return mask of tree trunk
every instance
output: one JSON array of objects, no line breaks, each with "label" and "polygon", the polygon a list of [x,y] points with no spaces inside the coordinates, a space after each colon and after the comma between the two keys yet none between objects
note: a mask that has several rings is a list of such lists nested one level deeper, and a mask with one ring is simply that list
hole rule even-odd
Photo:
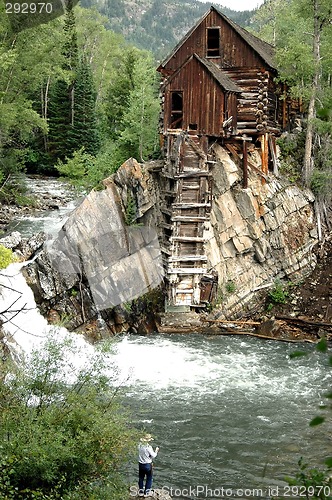
[{"label": "tree trunk", "polygon": [[309,186],[314,166],[312,150],[313,148],[313,143],[314,125],[313,121],[316,115],[315,109],[317,93],[320,85],[321,69],[320,45],[322,26],[319,20],[319,11],[318,0],[313,0],[314,18],[313,52],[314,73],[312,85],[312,91],[309,105],[307,121],[307,126],[304,161],[302,173],[302,181],[305,186]]},{"label": "tree trunk", "polygon": [[[41,115],[44,120],[47,120],[48,106],[48,98],[50,82],[51,78],[49,74],[46,84],[45,88],[45,92],[44,93],[44,88],[43,81],[41,84]],[[47,134],[48,133],[44,132],[43,133],[44,151],[46,152],[48,151],[48,147]]]}]

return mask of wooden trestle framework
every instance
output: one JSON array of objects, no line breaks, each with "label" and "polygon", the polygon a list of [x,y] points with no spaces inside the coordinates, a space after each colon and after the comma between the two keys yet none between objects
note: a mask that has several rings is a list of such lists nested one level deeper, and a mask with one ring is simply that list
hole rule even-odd
[{"label": "wooden trestle framework", "polygon": [[[212,300],[217,287],[217,278],[208,268],[208,260],[204,250],[205,245],[205,227],[210,217],[212,199],[211,156],[209,146],[215,142],[222,144],[243,168],[243,189],[248,187],[248,173],[250,169],[260,175],[262,182],[266,182],[269,170],[276,174],[278,169],[277,160],[276,138],[285,130],[291,127],[301,108],[300,104],[287,96],[287,87],[277,81],[278,72],[274,59],[274,48],[239,26],[213,6],[189,31],[157,69],[162,74],[161,93],[162,108],[160,129],[165,155],[165,163],[161,176],[163,186],[162,225],[164,233],[162,248],[165,258],[164,262],[168,283],[169,303],[176,306],[201,307]],[[261,155],[261,169],[251,163],[249,152],[253,149],[259,150]]]},{"label": "wooden trestle framework", "polygon": [[164,238],[162,248],[165,258],[165,265],[169,287],[169,303],[178,306],[204,307],[211,299],[216,290],[217,278],[207,270],[207,259],[204,248],[205,239],[204,235],[205,229],[204,224],[209,220],[211,207],[211,174],[208,166],[213,161],[207,152],[207,138],[188,134],[180,130],[173,131],[167,135],[167,159],[163,170],[161,174],[164,180],[164,203],[161,208],[164,220],[161,224],[164,230]]}]

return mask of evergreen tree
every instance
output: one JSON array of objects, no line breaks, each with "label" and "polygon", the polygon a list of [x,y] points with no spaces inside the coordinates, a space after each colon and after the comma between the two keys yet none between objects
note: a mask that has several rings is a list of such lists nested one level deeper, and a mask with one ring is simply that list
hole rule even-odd
[{"label": "evergreen tree", "polygon": [[58,158],[63,159],[72,153],[75,149],[76,142],[73,135],[71,98],[72,94],[72,84],[70,85],[64,80],[60,79],[54,83],[51,89],[50,96],[48,120],[49,124],[48,145],[48,151],[52,162],[53,161]]},{"label": "evergreen tree", "polygon": [[75,134],[74,122],[75,100],[75,86],[76,74],[78,66],[78,51],[76,27],[72,0],[69,0],[66,7],[66,13],[64,25],[65,40],[63,46],[63,67],[66,77],[61,78],[54,83],[51,89],[50,95],[49,112],[49,125],[48,148],[51,159],[53,160],[58,158],[63,159],[78,149]]},{"label": "evergreen tree", "polygon": [[85,57],[82,57],[77,71],[77,75],[74,87],[75,94],[74,111],[74,133],[76,145],[75,149],[78,149],[77,146],[84,147],[86,152],[93,155],[96,155],[100,146],[99,134],[97,129],[96,108],[96,93],[91,69],[87,62]]},{"label": "evergreen tree", "polygon": [[73,8],[73,0],[67,0],[66,7],[66,13],[64,25],[65,40],[63,48],[63,54],[65,59],[64,64],[64,68],[73,72],[77,69],[79,59],[78,54],[78,49],[77,36],[75,14]]},{"label": "evergreen tree", "polygon": [[64,26],[65,40],[63,46],[63,68],[69,79],[59,79],[52,87],[49,109],[49,152],[52,160],[58,159],[63,160],[71,155],[83,146],[88,154],[96,154],[100,147],[97,127],[95,107],[96,99],[96,92],[94,86],[92,72],[84,55],[80,61],[79,54],[75,17],[72,0],[67,3],[66,16]]}]

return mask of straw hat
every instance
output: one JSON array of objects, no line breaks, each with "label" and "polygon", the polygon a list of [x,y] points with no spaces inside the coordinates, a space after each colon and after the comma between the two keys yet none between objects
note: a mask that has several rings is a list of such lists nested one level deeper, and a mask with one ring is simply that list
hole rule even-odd
[{"label": "straw hat", "polygon": [[148,433],[144,435],[140,440],[142,442],[146,442],[153,441],[154,439],[151,434]]}]

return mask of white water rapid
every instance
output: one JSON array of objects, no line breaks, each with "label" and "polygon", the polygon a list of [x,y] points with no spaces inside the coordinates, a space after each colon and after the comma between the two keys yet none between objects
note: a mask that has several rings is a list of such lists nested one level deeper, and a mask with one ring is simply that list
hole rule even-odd
[{"label": "white water rapid", "polygon": [[[312,345],[300,346],[308,352],[308,356],[292,360],[288,356],[296,347],[292,344],[250,338],[200,335],[156,335],[146,337],[128,336],[116,338],[113,352],[108,359],[109,378],[121,391],[123,402],[132,414],[133,425],[155,434],[155,445],[160,445],[161,451],[155,462],[155,486],[176,490],[178,499],[217,498],[221,496],[186,495],[181,493],[203,485],[217,492],[223,487],[233,491],[260,488],[263,498],[269,498],[267,492],[272,487],[284,488],[284,477],[297,471],[297,462],[302,455],[312,466],[319,466],[331,447],[331,427],[327,423],[324,429],[308,427],[310,420],[319,413],[319,406],[331,380],[330,369],[324,354],[316,352]],[[20,356],[41,348],[49,336],[61,340],[68,336],[78,344],[79,354],[74,359],[68,351],[68,366],[80,368],[94,354],[94,348],[77,334],[71,334],[61,327],[51,327],[39,313],[32,293],[20,271],[22,264],[14,264],[1,272],[0,281],[2,292],[0,304],[8,346]],[[137,464],[132,462],[125,472],[129,485],[136,481]],[[253,500],[252,495],[233,496]]]},{"label": "white water rapid", "polygon": [[40,313],[36,305],[33,293],[26,281],[21,271],[28,262],[22,263],[15,263],[0,271],[0,317],[3,323],[3,328],[5,335],[3,340],[16,358],[20,359],[24,356],[29,356],[33,351],[42,350],[44,344],[50,339],[58,339],[59,342],[68,339],[72,339],[83,355],[76,359],[76,365],[78,369],[88,356],[93,353],[93,348],[81,336],[71,334],[63,327],[49,325],[47,321]]}]

